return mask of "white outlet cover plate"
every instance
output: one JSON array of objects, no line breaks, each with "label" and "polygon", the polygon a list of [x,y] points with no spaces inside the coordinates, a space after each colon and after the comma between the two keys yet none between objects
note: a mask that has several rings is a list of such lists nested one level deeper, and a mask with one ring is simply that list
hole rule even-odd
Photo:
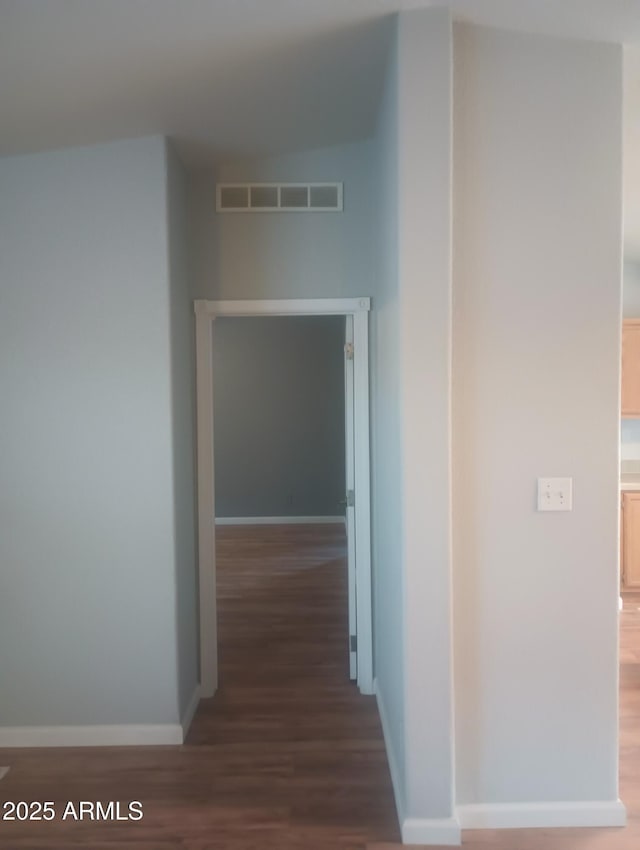
[{"label": "white outlet cover plate", "polygon": [[538,511],[572,511],[572,478],[568,477],[556,478],[538,478],[537,505]]}]

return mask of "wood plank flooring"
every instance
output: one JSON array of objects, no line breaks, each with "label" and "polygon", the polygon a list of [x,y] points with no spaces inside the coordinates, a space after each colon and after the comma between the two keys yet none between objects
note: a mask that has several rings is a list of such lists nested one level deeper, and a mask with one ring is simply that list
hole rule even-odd
[{"label": "wood plank flooring", "polygon": [[[393,799],[375,701],[360,696],[347,675],[344,541],[339,527],[219,528],[219,560],[220,690],[214,699],[202,703],[184,747],[164,747],[33,750],[0,750],[0,765],[11,765],[11,771],[0,783],[0,800],[55,800],[58,811],[66,800],[143,802],[144,819],[137,822],[64,822],[0,823],[0,850],[73,850],[84,846],[97,850],[303,850],[397,850],[400,846]],[[629,825],[624,829],[587,829],[464,831],[462,844],[466,850],[638,850],[640,846],[640,594],[627,595],[621,621],[621,733],[620,794],[628,809]]]}]

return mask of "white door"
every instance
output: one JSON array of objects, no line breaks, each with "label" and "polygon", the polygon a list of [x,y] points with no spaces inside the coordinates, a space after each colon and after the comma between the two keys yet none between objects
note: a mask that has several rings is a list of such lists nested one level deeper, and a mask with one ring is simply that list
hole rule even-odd
[{"label": "white door", "polygon": [[347,541],[348,601],[348,617],[349,633],[348,637],[349,673],[351,680],[357,680],[357,616],[356,593],[356,545],[355,522],[355,479],[354,422],[354,325],[352,316],[346,316],[345,326],[344,367],[345,407],[345,521]]}]

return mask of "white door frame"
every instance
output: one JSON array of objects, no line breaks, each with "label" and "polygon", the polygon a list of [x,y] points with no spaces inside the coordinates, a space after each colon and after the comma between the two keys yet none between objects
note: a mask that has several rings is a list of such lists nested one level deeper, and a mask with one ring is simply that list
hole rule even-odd
[{"label": "white door frame", "polygon": [[218,685],[215,555],[215,510],[213,429],[214,425],[213,378],[213,322],[216,317],[277,316],[352,316],[354,331],[354,370],[355,492],[356,596],[358,645],[357,683],[362,693],[373,694],[373,666],[370,511],[368,313],[370,309],[370,297],[351,299],[322,299],[214,301],[197,299],[194,303],[196,322],[196,379],[199,595],[200,639],[200,683],[202,697],[212,697]]}]

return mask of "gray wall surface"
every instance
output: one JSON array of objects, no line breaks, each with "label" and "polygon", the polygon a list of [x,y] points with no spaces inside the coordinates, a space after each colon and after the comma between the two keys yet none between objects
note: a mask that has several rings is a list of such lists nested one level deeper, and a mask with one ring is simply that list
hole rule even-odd
[{"label": "gray wall surface", "polygon": [[151,138],[0,160],[0,392],[4,403],[0,428],[0,725],[10,726],[174,723],[178,720],[173,455],[165,146],[162,138]]},{"label": "gray wall surface", "polygon": [[394,790],[399,799],[399,808],[404,812],[405,786],[405,669],[403,640],[404,624],[404,582],[402,558],[402,488],[400,368],[400,342],[398,252],[399,203],[398,198],[398,47],[396,30],[379,117],[375,143],[375,170],[379,194],[375,207],[378,211],[375,244],[378,258],[378,296],[374,301],[371,316],[371,333],[372,517],[372,553],[374,585],[374,659],[379,701],[383,704],[388,726],[388,745],[394,776]]},{"label": "gray wall surface", "polygon": [[344,497],[344,317],[250,317],[216,319],[213,331],[214,348],[215,468],[216,516],[221,517],[310,516],[336,516],[345,512],[338,504]]},{"label": "gray wall surface", "polygon": [[[354,297],[372,294],[376,270],[372,239],[376,213],[374,189],[373,146],[369,141],[258,160],[250,159],[221,165],[216,174],[204,172],[195,174],[190,180],[190,212],[192,223],[194,297],[212,299]],[[344,181],[344,211],[340,213],[215,214],[215,186],[216,181]]]},{"label": "gray wall surface", "polygon": [[[583,43],[474,27],[459,27],[456,40],[456,141],[454,320],[454,537],[457,796],[459,804],[565,801],[617,801],[619,535],[619,414],[622,211],[622,51],[614,45]],[[573,510],[562,515],[536,512],[536,478],[542,475],[573,476]]]},{"label": "gray wall surface", "polygon": [[640,318],[640,263],[627,258],[625,258],[623,269],[623,314],[624,318]]},{"label": "gray wall surface", "polygon": [[180,162],[171,148],[167,143],[167,190],[170,288],[171,377],[173,448],[174,520],[175,550],[178,682],[179,713],[182,718],[193,696],[198,680],[198,665],[196,540],[195,421],[195,366],[194,317],[189,285],[186,177]]}]

